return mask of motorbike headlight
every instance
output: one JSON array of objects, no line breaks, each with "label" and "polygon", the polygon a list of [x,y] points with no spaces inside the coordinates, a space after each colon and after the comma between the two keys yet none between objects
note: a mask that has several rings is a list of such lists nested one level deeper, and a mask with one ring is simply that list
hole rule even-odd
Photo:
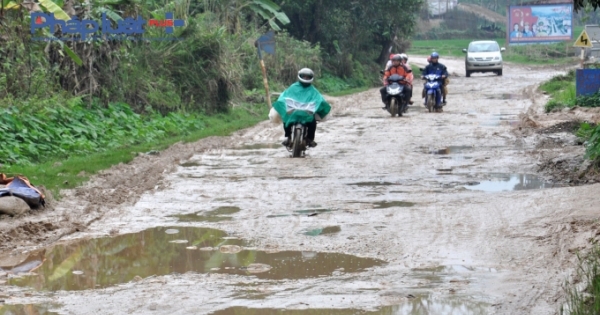
[{"label": "motorbike headlight", "polygon": [[389,88],[388,93],[392,95],[395,95],[400,93],[400,89],[399,87],[395,87],[393,88]]}]

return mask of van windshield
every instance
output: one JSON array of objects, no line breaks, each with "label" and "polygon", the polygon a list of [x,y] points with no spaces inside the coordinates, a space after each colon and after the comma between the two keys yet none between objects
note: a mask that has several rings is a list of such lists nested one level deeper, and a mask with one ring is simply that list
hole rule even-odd
[{"label": "van windshield", "polygon": [[500,51],[499,45],[494,42],[490,42],[492,43],[471,43],[469,46],[468,51],[471,52],[495,52]]}]

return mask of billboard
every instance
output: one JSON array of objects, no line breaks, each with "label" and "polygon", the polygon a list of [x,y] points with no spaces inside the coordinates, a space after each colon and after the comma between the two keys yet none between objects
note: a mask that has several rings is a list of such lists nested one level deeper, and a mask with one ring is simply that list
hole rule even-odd
[{"label": "billboard", "polygon": [[508,15],[507,36],[509,45],[513,44],[545,43],[566,41],[573,39],[572,29],[573,11],[573,3],[514,6],[508,6]]}]

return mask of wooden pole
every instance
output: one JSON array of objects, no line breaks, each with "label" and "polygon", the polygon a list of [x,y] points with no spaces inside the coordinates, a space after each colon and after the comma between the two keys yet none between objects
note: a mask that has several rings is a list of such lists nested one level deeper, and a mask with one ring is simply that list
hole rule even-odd
[{"label": "wooden pole", "polygon": [[259,41],[258,45],[258,53],[259,55],[261,68],[263,76],[263,83],[265,88],[267,100],[270,109],[272,106],[269,88],[268,84],[267,75],[266,69],[264,61],[262,57],[261,46]]},{"label": "wooden pole", "polygon": [[260,62],[262,70],[263,78],[263,83],[265,87],[266,92],[267,100],[269,107],[273,107],[272,106],[270,95],[268,82],[267,77],[266,69],[264,61],[261,58]]}]

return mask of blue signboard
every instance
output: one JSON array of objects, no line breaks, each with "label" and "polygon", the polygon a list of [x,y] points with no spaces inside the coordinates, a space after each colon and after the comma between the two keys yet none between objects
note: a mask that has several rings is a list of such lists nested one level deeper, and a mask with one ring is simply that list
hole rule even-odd
[{"label": "blue signboard", "polygon": [[600,69],[576,69],[576,95],[579,96],[592,95],[600,90]]}]

